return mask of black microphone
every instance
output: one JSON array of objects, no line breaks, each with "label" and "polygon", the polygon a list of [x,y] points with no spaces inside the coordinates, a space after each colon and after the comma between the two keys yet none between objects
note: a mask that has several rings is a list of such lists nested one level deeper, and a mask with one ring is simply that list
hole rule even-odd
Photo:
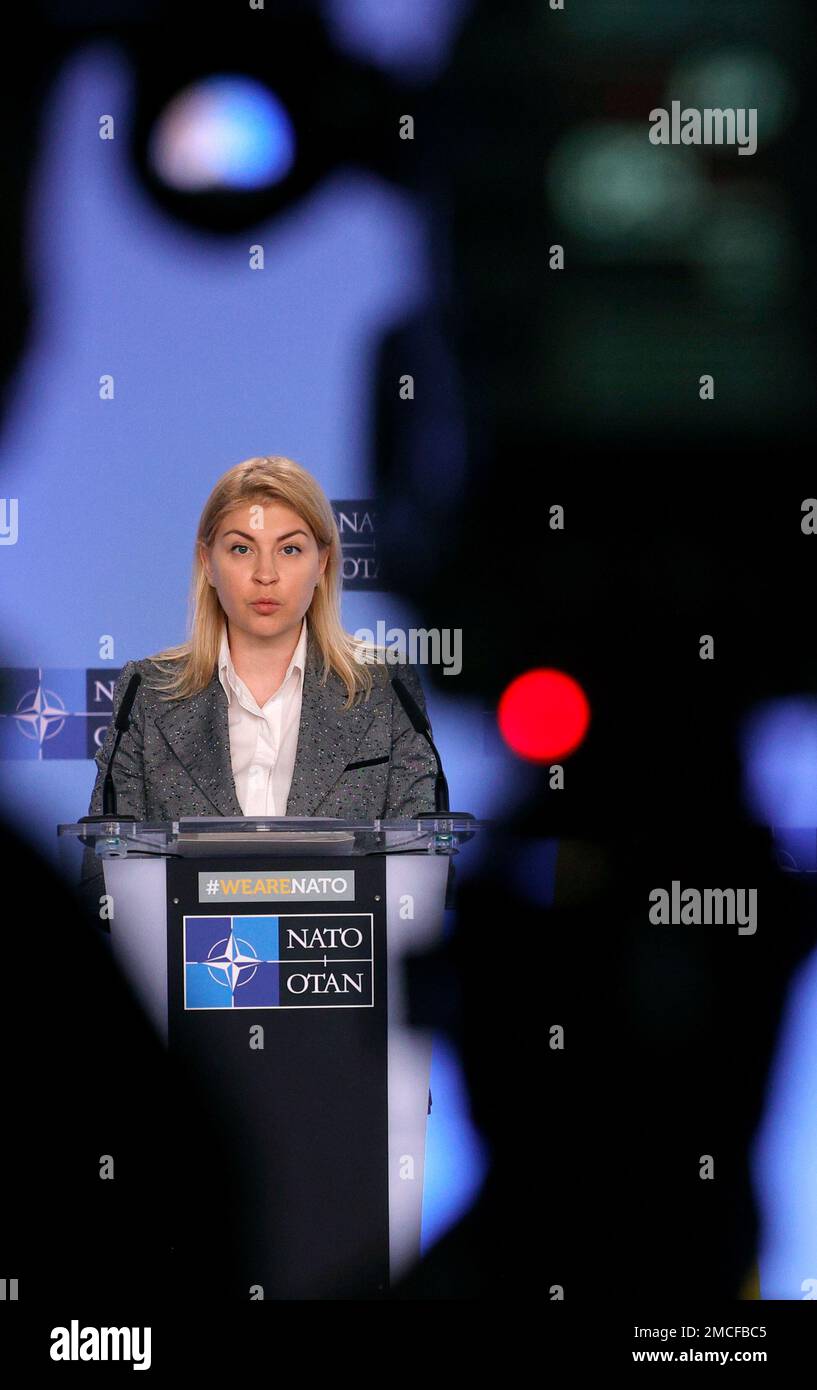
[{"label": "black microphone", "polygon": [[449,814],[449,789],[442,767],[440,756],[431,736],[430,723],[403,682],[396,676],[392,676],[392,684],[400,702],[416,732],[426,739],[434,755],[437,765],[437,773],[435,783],[435,813]]},{"label": "black microphone", "polygon": [[[391,675],[391,681],[400,702],[416,732],[425,738],[434,754],[438,769],[435,785],[435,812],[424,812],[414,819],[444,815],[470,820],[475,820],[474,813],[449,810],[449,791],[447,781],[443,772],[440,756],[431,736],[431,727],[428,719],[416,702],[404,683],[395,675]],[[459,837],[463,840],[473,838],[474,831],[458,832]]]},{"label": "black microphone", "polygon": [[135,821],[136,817],[130,814],[117,814],[116,793],[112,775],[112,770],[115,757],[122,735],[129,727],[131,712],[142,676],[138,672],[131,677],[114,718],[114,726],[117,731],[116,737],[109,760],[103,785],[103,814],[83,816],[78,823],[93,823],[111,819]]},{"label": "black microphone", "polygon": [[[451,815],[460,819],[475,820],[473,813],[449,811],[449,789],[442,767],[440,756],[431,736],[430,722],[399,677],[392,675],[391,680],[393,688],[415,731],[425,738],[434,754],[438,769],[435,784],[435,812],[422,812],[412,820],[436,819],[440,816]],[[444,907],[448,909],[454,907],[454,861],[449,857]],[[458,839],[465,841],[473,837],[474,831],[458,832]],[[429,1090],[429,1113],[431,1106],[431,1094]]]}]

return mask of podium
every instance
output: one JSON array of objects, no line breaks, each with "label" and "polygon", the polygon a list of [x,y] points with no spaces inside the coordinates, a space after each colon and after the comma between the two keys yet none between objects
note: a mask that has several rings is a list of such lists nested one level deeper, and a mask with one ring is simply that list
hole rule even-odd
[{"label": "podium", "polygon": [[408,1027],[403,959],[441,940],[451,858],[485,826],[469,817],[444,813],[416,820],[359,822],[310,818],[194,817],[172,822],[105,821],[58,826],[63,845],[101,864],[104,883],[100,925],[110,928],[110,949],[168,1051],[184,1059],[229,1105],[231,1128],[245,1164],[244,1198],[256,1217],[246,1249],[246,1269],[233,1271],[233,1286],[248,1298],[381,1298],[419,1256],[431,1053],[431,1035]]}]

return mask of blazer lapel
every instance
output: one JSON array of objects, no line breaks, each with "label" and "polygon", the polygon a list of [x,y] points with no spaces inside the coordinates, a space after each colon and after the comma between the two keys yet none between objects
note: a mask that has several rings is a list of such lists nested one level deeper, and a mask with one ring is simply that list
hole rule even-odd
[{"label": "blazer lapel", "polygon": [[299,734],[291,784],[286,809],[287,816],[312,816],[354,755],[375,717],[375,710],[380,700],[388,697],[388,692],[375,686],[368,700],[345,710],[346,688],[338,674],[331,670],[325,685],[320,684],[321,655],[308,627],[307,655],[304,676]]},{"label": "blazer lapel", "polygon": [[[237,796],[230,758],[228,708],[227,699],[216,670],[209,685],[197,694],[168,707],[166,711],[155,719],[155,726],[165,738],[175,756],[218,814],[228,817],[239,817],[243,815]],[[180,806],[178,814],[185,815]]]},{"label": "blazer lapel", "polygon": [[[307,651],[304,674],[299,734],[292,780],[286,810],[286,816],[311,816],[354,756],[374,718],[378,703],[389,696],[387,687],[375,687],[368,700],[345,711],[346,687],[334,670],[330,672],[325,686],[320,684],[320,653],[308,624]],[[230,754],[228,702],[216,669],[208,686],[198,694],[174,704],[154,721],[185,770],[221,816],[238,817],[243,815],[236,792]]]}]

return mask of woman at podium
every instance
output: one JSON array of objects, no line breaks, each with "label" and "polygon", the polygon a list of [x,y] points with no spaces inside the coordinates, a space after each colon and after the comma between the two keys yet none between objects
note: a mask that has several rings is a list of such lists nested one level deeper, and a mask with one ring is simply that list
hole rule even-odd
[{"label": "woman at podium", "polygon": [[[424,693],[415,667],[388,663],[384,650],[367,645],[344,630],[341,620],[342,554],[339,532],[329,500],[317,480],[296,462],[279,456],[250,458],[219,478],[201,513],[194,549],[188,641],[124,666],[113,693],[114,714],[135,672],[141,676],[126,731],[122,734],[112,767],[117,813],[148,821],[169,821],[188,816],[335,817],[358,820],[411,818],[435,809],[436,758],[417,722],[428,723]],[[103,783],[116,736],[113,721],[95,758],[98,770],[88,814],[103,811]],[[85,872],[101,880],[98,861],[86,850]],[[407,703],[391,682],[396,675],[410,695]]]}]

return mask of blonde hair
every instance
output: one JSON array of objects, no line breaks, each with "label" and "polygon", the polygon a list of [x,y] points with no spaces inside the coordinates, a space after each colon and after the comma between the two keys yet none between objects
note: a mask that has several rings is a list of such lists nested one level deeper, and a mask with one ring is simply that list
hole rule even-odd
[{"label": "blonde hair", "polygon": [[291,508],[307,525],[321,550],[328,549],[328,559],[307,611],[308,629],[322,657],[321,684],[325,684],[331,670],[341,678],[347,689],[346,709],[361,696],[367,698],[374,684],[371,661],[384,662],[386,654],[346,632],[341,623],[342,551],[337,524],[328,498],[317,480],[299,464],[283,456],[252,457],[234,466],[219,478],[202,511],[196,538],[189,603],[188,640],[148,657],[154,663],[174,663],[177,669],[164,672],[165,678],[149,682],[167,700],[186,698],[198,693],[210,683],[217,663],[225,614],[215,589],[208,580],[201,556],[201,546],[211,547],[222,519],[237,505],[280,502]]}]

